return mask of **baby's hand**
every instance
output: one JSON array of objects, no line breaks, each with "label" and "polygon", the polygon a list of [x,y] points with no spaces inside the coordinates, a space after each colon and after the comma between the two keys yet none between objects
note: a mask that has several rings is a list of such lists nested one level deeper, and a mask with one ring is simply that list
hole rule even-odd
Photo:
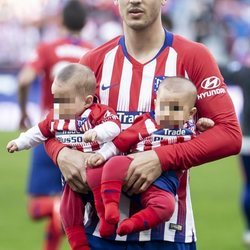
[{"label": "baby's hand", "polygon": [[12,152],[18,151],[18,149],[17,145],[14,141],[10,141],[7,145],[6,148],[9,153],[14,153]]},{"label": "baby's hand", "polygon": [[90,167],[95,167],[100,165],[105,162],[105,161],[104,157],[100,154],[99,153],[95,153],[91,155],[86,161],[86,165]]},{"label": "baby's hand", "polygon": [[95,140],[96,140],[97,134],[95,130],[91,129],[87,131],[86,131],[83,136],[84,142],[91,142]]},{"label": "baby's hand", "polygon": [[214,124],[214,121],[208,118],[201,118],[197,121],[196,126],[198,130],[198,131],[203,132],[210,128],[214,126],[215,122]]}]

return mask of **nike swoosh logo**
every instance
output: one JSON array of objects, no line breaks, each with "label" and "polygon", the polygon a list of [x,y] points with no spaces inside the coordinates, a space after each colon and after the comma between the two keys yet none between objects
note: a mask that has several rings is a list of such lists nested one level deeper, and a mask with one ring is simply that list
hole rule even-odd
[{"label": "nike swoosh logo", "polygon": [[105,91],[106,90],[113,87],[119,85],[117,84],[112,84],[105,86],[104,83],[101,87],[101,90]]}]

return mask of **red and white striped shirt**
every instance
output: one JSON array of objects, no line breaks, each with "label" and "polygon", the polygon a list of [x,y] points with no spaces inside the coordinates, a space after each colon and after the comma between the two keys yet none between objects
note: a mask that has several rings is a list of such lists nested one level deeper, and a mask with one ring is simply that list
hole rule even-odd
[{"label": "red and white striped shirt", "polygon": [[[46,119],[39,123],[38,125],[43,136],[47,138],[56,136],[57,140],[70,147],[84,152],[92,152],[97,150],[101,148],[104,143],[113,140],[120,132],[120,122],[118,117],[112,108],[107,107],[109,106],[98,104],[94,104],[84,111],[82,115],[75,119],[66,120],[62,119],[54,119],[53,109],[47,116]],[[84,142],[83,136],[85,131],[90,129],[94,129],[97,133],[97,137],[95,141],[91,142]]]},{"label": "red and white striped shirt", "polygon": [[195,126],[193,120],[187,121],[183,126],[183,128],[173,129],[160,129],[154,119],[154,113],[152,112],[150,113],[146,113],[136,118],[132,125],[128,128],[120,133],[114,140],[107,143],[98,151],[106,160],[119,153],[133,153],[147,151],[161,146],[168,145],[185,142],[190,140],[195,137]]},{"label": "red and white striped shirt", "polygon": [[[142,64],[129,55],[126,49],[124,36],[118,37],[84,55],[80,62],[92,69],[97,79],[97,95],[101,103],[111,106],[117,113],[122,124],[123,129],[128,127],[132,124],[136,117],[145,112],[154,111],[155,90],[164,77],[175,76],[181,76],[189,78],[196,86],[198,95],[196,105],[198,112],[198,117],[207,117],[215,121],[215,126],[188,142],[158,147],[154,149],[158,156],[163,170],[182,170],[237,153],[239,152],[241,143],[241,133],[234,109],[225,84],[214,59],[203,45],[187,40],[183,37],[166,32],[165,43],[155,57],[147,63]],[[121,237],[117,235],[114,240],[133,240],[137,241],[160,240],[183,242],[191,242],[196,240],[194,221],[190,196],[189,179],[189,174],[187,170],[180,180],[176,201],[175,211],[170,221],[164,223],[153,229]],[[122,195],[120,210],[122,219],[129,217],[134,207],[133,202]],[[55,163],[58,153],[63,146],[52,140],[47,143],[47,149]],[[94,235],[99,236],[97,217],[91,217],[86,226],[86,230]]]}]

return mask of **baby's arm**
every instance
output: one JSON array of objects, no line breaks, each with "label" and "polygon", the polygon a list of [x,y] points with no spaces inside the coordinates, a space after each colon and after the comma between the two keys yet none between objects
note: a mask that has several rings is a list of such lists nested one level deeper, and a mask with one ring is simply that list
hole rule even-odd
[{"label": "baby's arm", "polygon": [[92,129],[90,129],[84,133],[84,141],[87,142],[98,141],[99,143],[103,143],[111,141],[120,133],[120,127],[115,123],[111,121],[108,121],[98,125]]},{"label": "baby's arm", "polygon": [[16,151],[20,151],[25,149],[29,149],[43,142],[47,139],[41,132],[38,125],[36,125],[25,132],[21,133],[19,137],[9,142],[6,147],[8,152],[11,153],[15,152]]},{"label": "baby's arm", "polygon": [[38,124],[31,128],[25,132],[21,133],[19,137],[9,142],[6,147],[9,153],[13,153],[15,151],[20,151],[25,149],[29,149],[39,144],[44,142],[49,137],[53,136],[53,134],[50,130],[51,120],[53,116],[53,110],[51,110],[45,119]]},{"label": "baby's arm", "polygon": [[196,126],[199,132],[203,132],[214,126],[215,122],[214,124],[214,121],[208,118],[203,118],[205,117],[201,118],[197,121]]}]

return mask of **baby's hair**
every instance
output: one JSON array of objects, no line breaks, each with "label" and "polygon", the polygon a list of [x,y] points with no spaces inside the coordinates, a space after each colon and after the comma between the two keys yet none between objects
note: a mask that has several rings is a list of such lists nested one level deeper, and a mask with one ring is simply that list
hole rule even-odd
[{"label": "baby's hair", "polygon": [[193,107],[196,101],[197,94],[197,90],[195,86],[189,79],[182,77],[168,77],[162,81],[159,86],[158,93],[159,93],[166,90],[167,91],[171,93],[181,94],[183,98],[183,95],[189,99],[187,99]]},{"label": "baby's hair", "polygon": [[57,82],[61,85],[70,85],[69,87],[75,88],[76,94],[82,95],[94,95],[96,88],[96,81],[94,73],[87,67],[78,63],[72,63],[62,68],[64,69],[60,70],[56,77]]}]

